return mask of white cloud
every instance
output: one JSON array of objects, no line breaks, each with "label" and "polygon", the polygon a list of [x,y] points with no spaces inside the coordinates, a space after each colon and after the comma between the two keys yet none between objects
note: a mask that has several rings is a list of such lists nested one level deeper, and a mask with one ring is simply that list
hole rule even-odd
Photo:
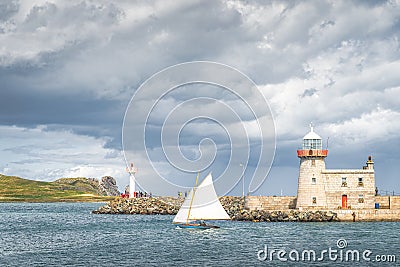
[{"label": "white cloud", "polygon": [[350,119],[342,122],[329,125],[326,127],[325,131],[331,133],[338,141],[340,145],[345,146],[350,143],[365,144],[376,142],[390,141],[398,138],[398,134],[400,131],[400,124],[396,123],[396,122],[400,121],[400,112],[379,108],[378,108],[370,112],[363,114],[359,117]]},{"label": "white cloud", "polygon": [[[278,1],[189,1],[157,1],[143,2],[119,1],[112,4],[108,1],[49,1],[35,0],[6,5],[0,12],[0,100],[7,102],[11,98],[19,104],[5,109],[12,118],[30,118],[23,122],[17,121],[10,124],[28,125],[32,128],[2,126],[2,132],[14,131],[2,145],[4,159],[9,161],[8,166],[3,166],[9,173],[18,172],[27,177],[46,179],[66,175],[113,173],[119,175],[118,151],[104,148],[109,137],[95,138],[72,133],[35,128],[43,119],[45,113],[48,121],[74,129],[85,127],[82,114],[114,122],[113,124],[90,125],[88,134],[99,137],[106,127],[115,129],[124,115],[105,108],[102,114],[92,108],[103,100],[113,100],[118,107],[125,106],[135,89],[149,76],[167,66],[191,60],[213,60],[234,66],[256,81],[269,101],[275,118],[279,146],[292,147],[308,130],[309,121],[313,121],[321,136],[331,136],[340,140],[343,149],[349,149],[353,145],[376,141],[386,135],[397,141],[400,83],[399,17],[400,5],[396,0],[371,4],[361,1],[288,2]],[[69,98],[71,108],[62,116],[50,110],[53,106],[37,104],[32,108],[17,101],[26,95],[45,99],[45,103],[72,95],[92,102],[81,101],[79,109],[75,109],[74,102]],[[166,114],[177,102],[167,98],[157,113]],[[249,135],[257,135],[257,127],[247,122]],[[236,105],[227,97],[222,95],[221,100]],[[191,108],[187,114],[196,114],[196,108]],[[114,130],[114,139],[121,133]],[[400,160],[396,154],[391,159]],[[67,147],[58,140],[65,140]],[[144,151],[136,151],[141,156]],[[48,144],[44,138],[51,140]],[[382,152],[386,147],[380,146]],[[290,160],[287,165],[293,166]]]},{"label": "white cloud", "polygon": [[79,135],[66,131],[48,131],[44,125],[33,129],[13,126],[0,126],[0,134],[2,137],[2,141],[0,145],[0,156],[2,164],[0,168],[4,174],[15,175],[36,180],[51,181],[63,177],[89,177],[100,178],[107,175],[112,176],[117,179],[118,185],[122,188],[126,185],[128,179],[124,167],[125,166],[122,153],[113,149],[105,148],[106,138],[96,138],[88,136]]}]

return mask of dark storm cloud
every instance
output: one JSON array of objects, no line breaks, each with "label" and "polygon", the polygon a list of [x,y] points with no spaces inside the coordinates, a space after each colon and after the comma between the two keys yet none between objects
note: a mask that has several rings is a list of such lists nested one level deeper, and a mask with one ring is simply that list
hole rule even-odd
[{"label": "dark storm cloud", "polygon": [[[297,175],[297,161],[295,150],[301,143],[301,138],[308,130],[307,126],[312,120],[325,141],[329,135],[332,148],[331,166],[339,168],[342,155],[346,166],[359,167],[370,150],[377,154],[377,162],[385,160],[379,156],[389,152],[398,164],[398,157],[391,150],[391,143],[398,144],[400,77],[397,72],[400,67],[400,7],[393,1],[225,1],[154,1],[142,2],[120,1],[116,2],[75,0],[59,2],[23,1],[1,1],[0,6],[0,124],[26,127],[29,134],[46,135],[54,141],[70,131],[77,135],[67,135],[71,138],[86,136],[97,138],[82,138],[107,148],[121,149],[121,126],[126,106],[137,87],[155,72],[174,64],[192,60],[210,60],[232,65],[245,73],[257,83],[270,102],[276,120],[278,139],[278,147],[275,165],[279,168],[287,168],[275,174]],[[190,90],[183,90],[166,102],[163,110],[192,95]],[[102,157],[114,158],[119,152],[97,148]],[[198,136],[187,136],[187,142],[198,140]],[[17,158],[14,162],[28,162],[33,159]],[[230,101],[229,95],[219,94],[220,99]],[[79,175],[79,170],[75,168],[66,173]],[[37,125],[47,125],[44,129],[36,130]],[[54,176],[64,172],[56,168]],[[360,158],[352,159],[351,154],[357,154]],[[24,129],[13,129],[18,133]],[[188,111],[195,113],[195,108]]]},{"label": "dark storm cloud", "polygon": [[1,86],[0,95],[0,123],[5,124],[29,125],[46,124],[89,125],[99,125],[116,124],[116,118],[122,115],[125,109],[123,101],[110,100],[104,99],[97,99],[88,93],[79,94],[75,93],[69,93],[67,88],[64,90],[48,90],[44,93],[38,88],[34,88],[28,83],[22,83],[4,78],[4,82]]},{"label": "dark storm cloud", "polygon": [[[80,134],[86,134],[98,137],[105,133],[113,137],[109,142],[119,148],[119,144],[113,143],[114,138],[120,142],[121,125],[124,112],[128,99],[120,100],[104,97],[100,97],[95,93],[105,88],[94,88],[95,85],[73,82],[75,74],[81,72],[78,67],[72,71],[64,71],[67,63],[77,59],[77,55],[82,54],[94,47],[99,46],[98,39],[87,33],[83,36],[79,36],[78,28],[93,27],[88,24],[93,24],[100,35],[102,25],[109,26],[117,22],[122,13],[113,4],[95,5],[83,1],[63,8],[51,3],[46,3],[42,5],[33,5],[29,12],[23,20],[14,31],[15,39],[3,37],[3,44],[9,47],[10,51],[2,55],[0,62],[0,120],[2,124],[15,125],[22,125],[28,127],[34,127],[39,124],[52,125],[52,129],[67,127]],[[13,2],[4,5],[8,9],[2,9],[4,20],[12,18],[18,11],[18,4]],[[19,46],[16,42],[22,37],[26,43],[31,42],[31,51],[23,49],[24,45]],[[68,27],[77,30],[75,34],[68,36]],[[57,40],[57,33],[61,44],[52,44],[51,39]],[[42,28],[36,36],[32,33]],[[23,57],[24,53],[29,55]]]},{"label": "dark storm cloud", "polygon": [[16,14],[19,8],[18,2],[13,0],[5,0],[0,3],[0,21],[5,21],[9,19],[15,14]]},{"label": "dark storm cloud", "polygon": [[38,94],[28,90],[22,92],[12,91],[0,92],[0,122],[3,124],[18,124],[22,125],[53,124],[60,123],[64,124],[91,125],[97,125],[115,123],[115,118],[125,111],[120,101],[110,100],[96,100],[89,97],[85,98],[77,95],[69,95],[46,93],[48,94]]},{"label": "dark storm cloud", "polygon": [[[83,1],[63,8],[51,3],[33,6],[16,31],[28,37],[32,31],[42,28],[44,33],[48,30],[55,29],[55,33],[60,35],[61,45],[39,47],[33,56],[23,57],[10,53],[3,55],[4,66],[0,66],[1,92],[0,121],[5,124],[13,124],[33,127],[38,124],[67,125],[75,131],[97,136],[103,127],[113,127],[112,138],[120,141],[120,129],[116,129],[121,123],[128,98],[143,80],[153,72],[164,66],[183,61],[197,59],[216,58],[238,35],[244,35],[246,31],[236,32],[242,21],[239,13],[233,9],[227,9],[220,3],[195,3],[191,5],[181,5],[169,11],[160,10],[151,14],[137,25],[133,24],[121,30],[112,30],[109,26],[125,16],[123,11],[111,4],[96,6]],[[94,25],[96,30],[80,36],[78,28],[85,28],[89,23]],[[68,36],[68,27],[78,30],[76,35]],[[118,81],[114,84],[106,84],[115,78],[125,77],[124,81]],[[98,126],[83,131],[81,125]],[[37,42],[46,44],[39,35]],[[195,24],[200,26],[194,33]],[[163,34],[167,36],[166,40],[162,40]]]}]

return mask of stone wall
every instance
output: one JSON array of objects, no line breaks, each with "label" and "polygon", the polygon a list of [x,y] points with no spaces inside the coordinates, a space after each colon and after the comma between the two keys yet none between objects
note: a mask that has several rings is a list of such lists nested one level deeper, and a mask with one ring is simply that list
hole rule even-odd
[{"label": "stone wall", "polygon": [[400,196],[390,196],[390,209],[396,210],[400,210]]},{"label": "stone wall", "polygon": [[337,210],[333,211],[337,214],[337,216],[340,221],[353,221],[353,212],[355,215],[355,221],[399,221],[400,219],[400,209],[395,210],[389,209],[370,209],[368,210],[364,209],[362,210]]},{"label": "stone wall", "polygon": [[315,209],[326,208],[327,204],[326,201],[325,180],[323,177],[321,172],[325,169],[325,162],[323,157],[302,157],[300,160],[298,183],[297,204],[296,203],[297,208],[311,209]]},{"label": "stone wall", "polygon": [[[347,207],[350,207],[354,209],[375,209],[375,191],[374,170],[324,170],[322,173],[326,183],[327,209],[336,209],[342,206],[342,196],[347,195]],[[346,182],[342,184],[342,178],[346,178]],[[359,178],[362,178],[362,183],[359,183]]]},{"label": "stone wall", "polygon": [[400,210],[400,196],[376,196],[375,198],[375,202],[380,204],[380,209],[391,209]]},{"label": "stone wall", "polygon": [[389,196],[376,196],[375,199],[375,203],[379,203],[380,209],[389,209],[390,207],[390,203]]},{"label": "stone wall", "polygon": [[282,210],[295,209],[296,207],[296,202],[297,198],[296,197],[288,196],[284,196],[280,197],[276,196],[247,196],[246,199],[246,203],[245,208],[249,210]]}]

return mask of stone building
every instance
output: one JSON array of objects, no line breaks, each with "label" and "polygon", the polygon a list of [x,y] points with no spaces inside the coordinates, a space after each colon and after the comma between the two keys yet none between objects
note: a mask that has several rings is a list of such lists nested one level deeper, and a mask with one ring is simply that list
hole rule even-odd
[{"label": "stone building", "polygon": [[297,150],[297,154],[300,159],[300,165],[298,183],[298,190],[296,208],[300,209],[346,209],[350,208],[357,209],[374,209],[375,203],[375,182],[373,162],[370,156],[366,164],[362,169],[346,169],[330,170],[325,168],[325,159],[328,154],[328,150],[322,148],[322,139],[318,134],[313,131],[313,126],[310,131],[303,139],[302,149]]}]

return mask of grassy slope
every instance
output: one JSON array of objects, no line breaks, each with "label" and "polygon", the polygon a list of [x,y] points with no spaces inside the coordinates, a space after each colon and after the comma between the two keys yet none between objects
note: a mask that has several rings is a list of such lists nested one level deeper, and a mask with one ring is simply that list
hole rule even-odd
[{"label": "grassy slope", "polygon": [[57,202],[66,201],[70,202],[101,201],[107,201],[113,199],[114,197],[99,196],[95,184],[84,178],[72,178],[68,179],[66,178],[60,179],[54,182],[43,182],[24,179],[13,176],[0,175],[0,202]]}]

